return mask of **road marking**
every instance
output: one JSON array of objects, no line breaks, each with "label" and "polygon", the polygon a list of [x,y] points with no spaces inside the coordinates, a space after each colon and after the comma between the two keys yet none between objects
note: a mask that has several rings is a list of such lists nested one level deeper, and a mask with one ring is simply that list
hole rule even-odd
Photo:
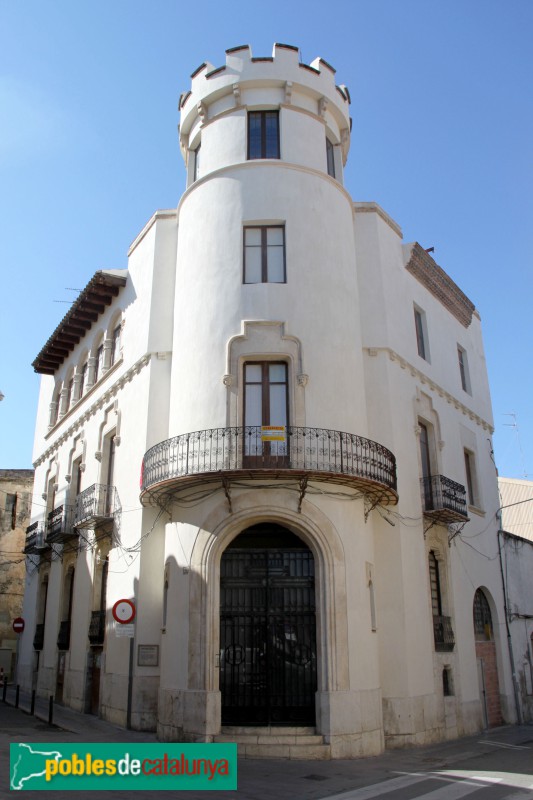
[{"label": "road marking", "polygon": [[487,787],[477,783],[472,783],[467,780],[453,782],[452,783],[433,791],[431,791],[417,797],[416,800],[457,800],[465,796],[486,788]]},{"label": "road marking", "polygon": [[[476,778],[477,782],[482,780],[484,784],[466,779],[449,778],[431,773],[408,773],[397,778],[364,787],[322,798],[322,800],[368,800],[406,788],[422,782],[437,781],[445,781],[446,785],[437,789],[416,796],[416,800],[457,800],[481,789],[485,789],[488,781],[484,778]],[[502,779],[495,779],[496,783]]]},{"label": "road marking", "polygon": [[425,781],[431,780],[431,776],[425,774],[415,773],[408,773],[392,779],[358,789],[351,790],[323,798],[321,800],[369,800],[380,795],[410,786]]},{"label": "road marking", "polygon": [[490,740],[482,740],[477,743],[481,744],[485,744],[506,749],[517,749],[519,750],[530,749],[532,748],[520,745],[515,745],[507,743]]}]

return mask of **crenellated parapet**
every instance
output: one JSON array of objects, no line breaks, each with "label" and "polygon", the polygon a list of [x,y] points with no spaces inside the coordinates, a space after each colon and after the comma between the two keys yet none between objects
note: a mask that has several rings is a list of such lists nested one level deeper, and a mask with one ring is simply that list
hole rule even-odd
[{"label": "crenellated parapet", "polygon": [[184,155],[197,135],[199,128],[233,110],[248,108],[285,108],[302,111],[322,120],[327,128],[334,132],[342,149],[344,162],[349,148],[351,121],[349,113],[350,97],[347,87],[336,83],[334,68],[322,58],[317,58],[310,64],[305,64],[300,61],[299,49],[291,45],[275,43],[271,57],[254,57],[249,45],[226,49],[226,63],[222,66],[216,67],[208,62],[201,64],[191,75],[191,89],[181,95],[179,105],[181,114],[180,133],[180,144]]}]

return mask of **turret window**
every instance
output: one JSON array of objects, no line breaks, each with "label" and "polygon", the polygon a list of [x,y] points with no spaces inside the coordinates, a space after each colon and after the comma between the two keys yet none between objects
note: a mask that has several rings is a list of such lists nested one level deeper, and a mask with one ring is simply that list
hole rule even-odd
[{"label": "turret window", "polygon": [[244,228],[244,283],[285,283],[285,239],[283,226],[255,226]]},{"label": "turret window", "polygon": [[248,159],[280,158],[279,119],[279,111],[254,111],[248,113]]},{"label": "turret window", "polygon": [[327,167],[327,171],[328,175],[334,178],[336,177],[335,172],[335,167],[334,146],[332,142],[326,137],[326,145]]}]

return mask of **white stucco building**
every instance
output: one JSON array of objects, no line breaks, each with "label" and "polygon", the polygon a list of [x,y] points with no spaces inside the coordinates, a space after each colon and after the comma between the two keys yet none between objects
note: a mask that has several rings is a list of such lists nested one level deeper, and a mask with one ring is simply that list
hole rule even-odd
[{"label": "white stucco building", "polygon": [[[473,305],[419,243],[404,244],[399,225],[375,202],[354,202],[342,183],[350,142],[349,93],[325,60],[299,64],[297,47],[277,44],[271,58],[253,58],[249,46],[228,49],[224,66],[201,65],[193,74],[191,90],[181,96],[180,142],[187,169],[187,186],[176,209],[156,212],[129,248],[127,270],[97,272],[35,360],[35,369],[43,374],[35,443],[36,490],[44,499],[34,510],[27,548],[29,565],[19,679],[75,708],[99,714],[119,724],[157,731],[161,739],[208,741],[238,739],[247,755],[346,757],[376,754],[385,748],[446,739],[514,718],[515,710],[498,562],[479,555],[496,542],[498,495],[491,450],[492,416],[479,316]],[[120,598],[134,601],[133,639],[113,620],[111,609]]]}]

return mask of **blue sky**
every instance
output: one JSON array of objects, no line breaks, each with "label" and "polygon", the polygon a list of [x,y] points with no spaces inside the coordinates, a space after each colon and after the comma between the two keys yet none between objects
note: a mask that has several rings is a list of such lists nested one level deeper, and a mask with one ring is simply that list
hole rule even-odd
[{"label": "blue sky", "polygon": [[187,3],[176,0],[75,0],[0,0],[0,259],[3,280],[0,316],[0,388],[6,396],[0,406],[0,468],[30,468],[39,379],[30,364],[67,310],[69,303],[97,269],[127,267],[127,247],[156,209],[175,207],[186,183],[177,137],[179,94],[190,87],[190,73],[205,60],[221,66],[226,48],[249,43],[255,55],[270,55],[274,41],[298,45],[305,63],[320,55],[336,68],[338,82],[348,85],[352,98],[353,138],[345,182],[355,200],[376,200],[403,227],[404,239],[435,247],[435,258],[473,301],[481,314],[494,410],[496,459],[501,475],[533,478],[533,445],[531,348],[533,221],[533,3],[528,0],[364,0],[339,0],[334,4],[305,0]]}]

